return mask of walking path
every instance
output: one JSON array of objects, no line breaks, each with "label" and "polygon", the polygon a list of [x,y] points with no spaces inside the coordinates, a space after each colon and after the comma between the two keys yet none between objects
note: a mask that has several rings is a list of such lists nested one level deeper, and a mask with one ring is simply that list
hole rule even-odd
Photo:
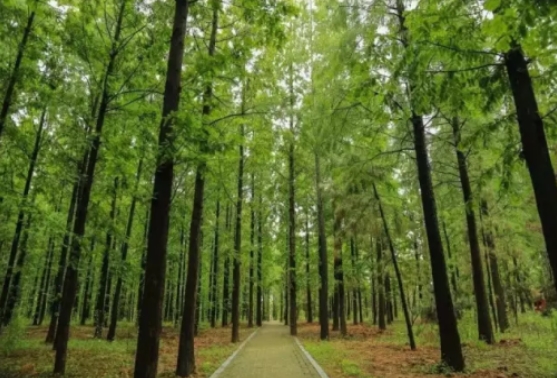
[{"label": "walking path", "polygon": [[218,371],[210,378],[325,378],[327,375],[320,375],[293,338],[289,334],[288,328],[278,323],[267,323],[249,340],[227,366],[225,366],[223,371]]}]

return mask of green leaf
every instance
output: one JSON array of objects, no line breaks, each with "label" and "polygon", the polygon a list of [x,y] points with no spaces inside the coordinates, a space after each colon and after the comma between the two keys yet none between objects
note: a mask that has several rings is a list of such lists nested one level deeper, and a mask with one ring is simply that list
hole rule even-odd
[{"label": "green leaf", "polygon": [[494,11],[500,6],[501,2],[501,0],[486,0],[484,4],[484,8],[489,11]]}]

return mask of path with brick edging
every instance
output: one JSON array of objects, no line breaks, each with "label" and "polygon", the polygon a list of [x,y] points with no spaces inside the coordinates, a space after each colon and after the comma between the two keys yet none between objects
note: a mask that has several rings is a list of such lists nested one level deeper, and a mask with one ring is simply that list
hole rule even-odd
[{"label": "path with brick edging", "polygon": [[314,367],[297,344],[295,339],[289,335],[289,328],[277,323],[268,323],[263,325],[251,339],[247,342],[230,363],[218,376],[218,378],[320,378],[321,376]]}]

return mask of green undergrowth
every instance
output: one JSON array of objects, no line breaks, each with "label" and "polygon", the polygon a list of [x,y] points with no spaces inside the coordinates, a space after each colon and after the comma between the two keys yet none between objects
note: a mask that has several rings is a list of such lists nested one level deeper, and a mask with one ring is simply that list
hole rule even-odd
[{"label": "green undergrowth", "polygon": [[[302,334],[304,346],[332,377],[362,377],[381,376],[387,378],[405,376],[414,377],[432,375],[444,376],[450,373],[447,368],[439,365],[440,356],[437,325],[429,323],[416,323],[413,327],[418,348],[417,352],[409,351],[405,325],[401,319],[388,326],[387,331],[382,333],[361,331],[365,328],[375,328],[369,324],[350,328],[348,337],[342,338],[337,333],[333,333],[329,342],[319,342],[316,334]],[[467,366],[465,375],[472,377],[521,377],[530,378],[557,377],[557,313],[545,317],[533,312],[519,315],[518,322],[511,317],[511,328],[505,333],[496,332],[496,344],[489,345],[478,340],[477,326],[474,313],[468,311],[459,321],[459,329]]]},{"label": "green undergrowth", "polygon": [[[110,343],[104,339],[93,339],[93,326],[73,327],[68,347],[68,357],[65,376],[71,378],[75,377],[114,378],[132,377],[135,354],[137,333],[134,325],[123,323],[118,329],[116,340]],[[14,321],[0,336],[0,378],[51,377],[54,359],[54,353],[51,346],[44,343],[47,327],[27,327],[27,320]],[[210,329],[206,324],[200,328],[200,335],[196,340],[197,377],[203,378],[211,375],[238,346],[230,342],[230,329]],[[165,324],[159,351],[159,377],[174,377],[178,346],[178,328],[174,328],[171,324]],[[247,337],[248,329],[241,329],[241,338]]]}]

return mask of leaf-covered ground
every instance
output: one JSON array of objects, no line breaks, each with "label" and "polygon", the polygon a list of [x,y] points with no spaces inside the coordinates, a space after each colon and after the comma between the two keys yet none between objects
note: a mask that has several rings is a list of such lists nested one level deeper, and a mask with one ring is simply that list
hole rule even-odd
[{"label": "leaf-covered ground", "polygon": [[[134,355],[136,346],[136,332],[133,326],[129,325],[120,327],[115,342],[108,342],[103,339],[98,340],[93,338],[93,328],[89,326],[81,326],[72,328],[67,362],[66,377],[124,378],[133,376]],[[54,359],[54,353],[49,345],[43,344],[46,333],[46,327],[28,327],[22,339],[13,341],[5,339],[6,335],[0,338],[0,344],[4,343],[0,354],[0,378],[41,377],[50,377]],[[231,332],[229,328],[218,328],[216,329],[203,329],[195,340],[196,350],[196,360],[198,373],[196,377],[201,378],[210,376],[239,345],[230,343]],[[179,334],[177,328],[165,327],[161,340],[159,366],[159,377],[174,377],[177,355]],[[246,338],[253,330],[241,327],[240,334],[242,340]],[[13,344],[9,348],[5,346],[9,343]]]},{"label": "leaf-covered ground", "polygon": [[476,332],[471,321],[460,322],[460,331],[467,367],[465,374],[456,374],[439,367],[440,354],[437,339],[437,330],[435,326],[428,324],[414,326],[418,347],[417,351],[411,351],[407,344],[403,322],[397,322],[385,332],[381,333],[377,328],[367,325],[348,325],[348,337],[342,338],[338,332],[332,332],[330,342],[319,342],[319,324],[303,325],[299,326],[299,336],[306,348],[331,378],[346,378],[350,377],[367,378],[437,378],[449,376],[479,378],[548,378],[557,376],[557,347],[555,327],[557,318],[546,318],[533,314],[519,320],[519,325],[512,328],[510,332],[498,335],[497,344],[490,346],[475,340]]}]

